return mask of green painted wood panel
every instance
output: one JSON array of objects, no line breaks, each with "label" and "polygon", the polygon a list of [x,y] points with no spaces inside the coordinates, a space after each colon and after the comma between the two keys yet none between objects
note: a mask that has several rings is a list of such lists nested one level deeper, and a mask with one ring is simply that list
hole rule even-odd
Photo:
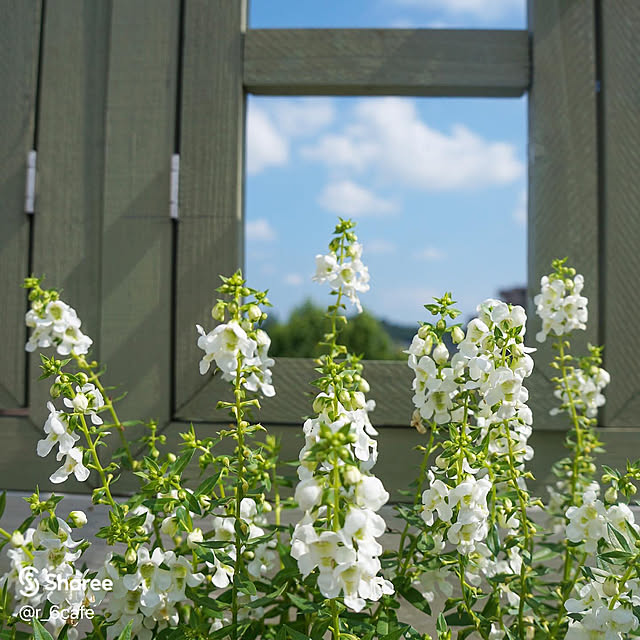
[{"label": "green painted wood panel", "polygon": [[[317,391],[310,383],[318,377],[313,359],[299,358],[277,358],[272,370],[276,396],[261,400],[262,407],[260,412],[261,420],[271,424],[288,424],[301,425],[305,417],[313,413],[311,405]],[[382,426],[409,426],[413,412],[412,389],[413,372],[405,362],[373,361],[364,361],[364,376],[372,388],[366,398],[376,400],[376,410],[370,415],[374,424]],[[219,375],[207,376],[208,384],[201,389],[196,396],[177,413],[176,419],[216,422],[227,422],[227,413],[215,409],[218,400],[233,401],[230,383],[222,380]]]},{"label": "green painted wood panel", "polygon": [[[93,356],[101,356],[97,343],[100,335],[101,263],[104,160],[104,129],[106,76],[111,2],[86,2],[79,0],[47,0],[45,14],[43,55],[41,73],[37,194],[38,211],[34,220],[34,245],[33,268],[35,274],[46,276],[45,284],[63,289],[62,297],[76,309],[83,323],[82,330],[94,339]],[[40,426],[46,418],[49,383],[37,381],[39,373],[39,356],[31,356],[30,407],[33,422]]]},{"label": "green painted wood panel", "polygon": [[196,323],[207,323],[216,290],[220,283],[218,274],[230,274],[243,264],[243,175],[245,100],[242,84],[242,40],[245,23],[246,0],[187,0],[185,8],[184,41],[184,58],[182,71],[180,204],[177,251],[176,365],[176,407],[184,405],[207,381],[199,375]]},{"label": "green painted wood panel", "polygon": [[174,147],[180,0],[114,0],[111,14],[106,111],[104,206],[102,218],[100,287],[100,356],[107,369],[104,379],[110,385],[118,385],[115,395],[127,390],[127,395],[117,407],[121,420],[155,418],[161,425],[169,420],[171,376],[172,226],[169,211],[170,162]]},{"label": "green painted wood panel", "polygon": [[550,339],[542,345],[534,345],[535,335],[541,325],[535,314],[532,300],[539,286],[540,277],[550,271],[552,259],[566,256],[585,278],[585,294],[590,298],[588,330],[575,338],[572,348],[576,354],[585,349],[587,341],[598,344],[598,301],[601,290],[598,275],[599,232],[598,227],[598,172],[597,147],[595,23],[592,2],[549,0],[529,0],[533,72],[529,103],[529,200],[528,231],[529,345],[539,347],[536,357],[536,369],[528,385],[537,428],[565,428],[566,421],[561,418],[551,418],[548,413],[552,389],[551,379],[553,370],[547,365],[553,358]]},{"label": "green painted wood panel", "polygon": [[523,95],[529,84],[529,45],[527,31],[491,30],[403,29],[257,29],[246,32],[244,55],[244,82],[249,92],[260,94],[311,95],[395,95],[501,97]]},{"label": "green painted wood panel", "polygon": [[0,350],[0,410],[26,405],[25,369],[26,365],[24,315],[26,308],[26,294],[19,284],[28,273],[29,249],[29,222],[24,210],[27,154],[33,147],[41,15],[41,0],[4,0],[0,6],[0,78],[5,96],[0,103],[0,138],[3,142],[0,158],[0,170],[2,177],[0,188],[0,297],[3,302],[4,311],[0,317],[0,330],[3,336],[3,346]]},{"label": "green painted wood panel", "polygon": [[640,348],[640,335],[636,328],[640,310],[640,160],[640,71],[637,64],[640,59],[640,3],[633,0],[617,0],[613,2],[602,2],[602,52],[603,160],[604,217],[606,221],[603,255],[605,301],[604,320],[605,366],[612,376],[603,422],[610,427],[640,427],[640,363],[638,359]]}]

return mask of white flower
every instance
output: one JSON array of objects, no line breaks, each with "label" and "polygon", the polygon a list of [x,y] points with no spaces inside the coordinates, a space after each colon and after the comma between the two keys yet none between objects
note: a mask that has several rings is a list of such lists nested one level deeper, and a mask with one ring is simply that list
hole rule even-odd
[{"label": "white flower", "polygon": [[314,476],[300,482],[297,486],[295,492],[295,499],[301,509],[305,511],[308,511],[319,503],[322,495],[322,488]]},{"label": "white flower", "polygon": [[537,315],[542,319],[542,328],[535,338],[542,343],[550,333],[559,336],[564,335],[576,329],[585,330],[588,317],[587,305],[589,300],[580,294],[584,284],[584,277],[579,274],[572,279],[568,278],[564,279],[558,277],[554,274],[550,277],[545,275],[541,279],[541,292],[533,298]]},{"label": "white flower", "polygon": [[431,526],[434,521],[434,511],[437,511],[439,518],[444,521],[450,521],[452,516],[452,510],[448,500],[450,488],[439,479],[435,479],[433,472],[429,471],[429,488],[423,492],[422,497],[423,510],[421,516],[427,525]]},{"label": "white flower", "polygon": [[99,390],[91,383],[87,383],[81,387],[77,385],[74,399],[64,398],[64,405],[72,409],[76,413],[89,415],[93,424],[98,425],[104,424],[102,420],[97,414],[105,405],[103,396]]},{"label": "white flower", "polygon": [[47,456],[55,445],[59,444],[59,451],[64,454],[68,453],[74,445],[80,438],[77,434],[73,433],[68,430],[68,425],[63,421],[66,414],[61,411],[57,411],[52,403],[48,401],[47,406],[50,412],[49,416],[44,426],[44,431],[48,436],[44,439],[39,441],[37,445],[37,454],[41,457]]},{"label": "white flower", "polygon": [[212,360],[219,367],[226,379],[231,379],[235,376],[238,364],[238,357],[240,353],[246,360],[253,357],[257,347],[256,341],[248,337],[246,332],[237,321],[232,320],[225,324],[221,324],[207,334],[200,325],[195,325],[200,335],[197,346],[206,352],[200,363],[200,373],[204,375],[209,370]]},{"label": "white flower", "polygon": [[357,505],[377,512],[389,499],[389,494],[384,488],[383,483],[376,477],[363,475],[360,482],[356,487],[355,496],[355,501]]},{"label": "white flower", "polygon": [[50,476],[50,481],[55,484],[61,483],[67,480],[67,479],[72,472],[79,482],[85,482],[90,474],[89,469],[83,465],[83,452],[78,448],[74,447],[65,453],[60,450],[55,458],[59,461],[65,459],[63,466],[61,467]]},{"label": "white flower", "polygon": [[597,549],[597,544],[600,539],[604,538],[607,532],[607,515],[604,504],[598,500],[594,491],[588,491],[584,494],[582,507],[570,506],[566,513],[569,522],[566,528],[566,535],[568,540],[578,543],[584,543],[584,550],[588,553],[595,553]]}]

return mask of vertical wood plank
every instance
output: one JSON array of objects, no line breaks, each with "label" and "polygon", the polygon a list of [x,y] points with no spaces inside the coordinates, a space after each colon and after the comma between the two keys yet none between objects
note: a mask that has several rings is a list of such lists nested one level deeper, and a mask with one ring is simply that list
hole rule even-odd
[{"label": "vertical wood plank", "polygon": [[41,0],[7,0],[0,5],[0,79],[4,93],[0,106],[0,138],[3,142],[0,158],[0,172],[2,176],[0,187],[0,295],[5,312],[0,316],[0,331],[3,337],[3,345],[0,351],[0,408],[6,409],[26,405],[25,370],[26,365],[24,315],[26,300],[25,292],[19,285],[28,272],[29,250],[29,222],[24,210],[27,153],[33,148],[41,15]]},{"label": "vertical wood plank", "polygon": [[[528,231],[529,338],[531,345],[540,325],[532,300],[538,289],[541,276],[550,271],[552,259],[568,256],[570,262],[585,278],[585,293],[590,299],[588,330],[577,335],[572,345],[572,352],[577,354],[585,351],[587,342],[598,344],[598,301],[600,290],[598,279],[598,186],[595,27],[593,4],[587,1],[545,0],[529,0],[530,29],[532,33],[532,84],[529,99],[529,208]],[[529,385],[536,423],[539,427],[564,428],[566,421],[548,416],[548,400],[552,391],[550,362],[553,358],[550,338],[539,349],[536,355],[536,369]]]},{"label": "vertical wood plank", "polygon": [[219,281],[218,274],[228,275],[243,264],[243,173],[245,102],[242,80],[242,41],[246,15],[246,0],[186,0],[184,36],[184,59],[182,73],[180,209],[178,231],[177,272],[176,364],[176,408],[183,406],[207,380],[199,375],[195,324],[207,321]]},{"label": "vertical wood plank", "polygon": [[640,313],[640,296],[638,290],[640,279],[640,140],[640,71],[637,64],[640,59],[640,3],[634,0],[617,0],[613,2],[602,2],[601,24],[602,34],[602,93],[604,124],[604,163],[603,182],[605,198],[604,294],[605,364],[612,377],[604,413],[604,424],[608,426],[629,427],[640,427],[640,364],[638,360],[640,349],[640,336],[635,327]]},{"label": "vertical wood plank", "polygon": [[[82,330],[94,340],[93,355],[99,357],[101,248],[104,160],[104,120],[109,21],[111,6],[110,1],[90,2],[79,0],[48,0],[45,13],[43,59],[41,73],[37,194],[38,212],[34,224],[33,273],[46,276],[45,285],[63,289],[62,298],[76,308],[83,323]],[[49,385],[39,380],[39,356],[31,356],[30,397],[31,416],[35,424],[41,424],[45,416]]]},{"label": "vertical wood plank", "polygon": [[104,380],[110,385],[119,385],[114,394],[128,393],[117,408],[121,419],[154,418],[162,424],[168,421],[171,386],[171,310],[172,228],[169,212],[170,161],[174,146],[179,18],[179,0],[114,0],[111,17],[107,96],[103,225],[102,230],[100,356],[107,369]]}]

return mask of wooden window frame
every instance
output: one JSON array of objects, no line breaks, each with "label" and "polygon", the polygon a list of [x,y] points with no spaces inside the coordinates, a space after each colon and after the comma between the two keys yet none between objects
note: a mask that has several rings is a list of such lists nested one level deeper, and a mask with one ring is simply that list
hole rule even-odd
[{"label": "wooden window frame", "polygon": [[[225,420],[214,416],[216,401],[225,391],[217,378],[200,378],[194,326],[207,320],[219,274],[233,272],[244,262],[244,136],[246,95],[390,95],[468,97],[529,97],[529,185],[528,280],[533,288],[554,257],[567,255],[586,277],[590,306],[590,329],[574,341],[577,348],[604,341],[612,380],[599,432],[609,449],[608,463],[621,465],[640,434],[640,337],[629,332],[629,318],[640,316],[640,297],[628,288],[640,280],[639,168],[638,77],[630,62],[639,58],[640,4],[633,0],[529,1],[529,30],[329,29],[246,29],[246,0],[103,0],[91,3],[72,0],[20,0],[1,0],[0,40],[15,62],[4,85],[8,95],[0,123],[3,140],[11,140],[0,208],[0,294],[5,304],[0,370],[0,424],[6,443],[0,451],[0,487],[29,490],[56,466],[55,461],[21,462],[34,451],[46,413],[49,385],[37,382],[37,362],[22,351],[24,294],[16,285],[29,272],[47,275],[47,283],[62,287],[96,341],[96,356],[109,365],[108,380],[130,390],[121,407],[124,416],[153,415],[172,444],[189,421],[205,434]],[[420,438],[410,427],[410,372],[403,363],[367,362],[364,367],[379,405],[373,420],[381,429],[381,474],[391,487],[407,486],[411,454],[398,466],[394,451],[408,451]],[[299,447],[294,428],[310,410],[307,395],[314,368],[309,360],[279,359],[273,373],[279,396],[264,403],[263,422],[284,438],[285,454],[294,457]],[[550,346],[540,347],[529,387],[536,421],[532,442],[537,454],[533,469],[543,481],[564,440],[564,423],[547,415],[551,404]],[[23,212],[25,161],[31,148],[38,148],[36,212],[32,219]],[[179,220],[173,223],[168,216],[170,156],[179,151],[181,159]],[[126,479],[119,486],[123,492],[133,485]]]}]

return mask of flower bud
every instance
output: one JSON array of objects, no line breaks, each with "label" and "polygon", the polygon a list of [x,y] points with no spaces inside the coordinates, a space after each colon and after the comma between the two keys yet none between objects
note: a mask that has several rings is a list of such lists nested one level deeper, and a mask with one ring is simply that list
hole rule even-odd
[{"label": "flower bud", "polygon": [[78,383],[82,386],[88,383],[88,377],[86,373],[82,372],[81,372],[77,374]]},{"label": "flower bud", "polygon": [[80,528],[87,524],[87,518],[86,514],[82,511],[78,510],[74,510],[69,513],[69,520],[72,525],[77,528]]},{"label": "flower bud", "polygon": [[193,549],[197,544],[202,543],[204,539],[202,530],[200,528],[196,528],[188,534],[187,539],[187,544],[189,548]]},{"label": "flower bud", "polygon": [[134,564],[137,559],[137,555],[133,548],[128,548],[125,554],[125,562],[128,564]]},{"label": "flower bud", "polygon": [[260,320],[262,315],[262,312],[258,306],[252,303],[247,310],[247,315],[248,319],[252,322],[256,322]]},{"label": "flower bud", "polygon": [[370,386],[368,382],[364,379],[361,379],[359,383],[359,390],[363,393],[368,393],[370,390]]},{"label": "flower bud", "polygon": [[430,327],[427,325],[421,325],[418,331],[418,337],[424,340],[426,340],[430,335]]},{"label": "flower bud", "polygon": [[13,532],[10,541],[13,547],[19,547],[23,546],[25,542],[23,534],[19,531],[17,530]]},{"label": "flower bud", "polygon": [[54,383],[50,388],[50,396],[54,399],[58,398],[61,395],[62,391],[62,386],[58,383]]},{"label": "flower bud", "polygon": [[603,585],[603,592],[606,596],[611,597],[618,595],[618,584],[616,578],[610,575],[605,578]]},{"label": "flower bud", "polygon": [[609,504],[613,504],[613,503],[617,502],[618,494],[617,489],[616,491],[615,487],[611,486],[606,491],[604,495],[605,502]]},{"label": "flower bud", "polygon": [[347,390],[343,389],[344,390],[341,390],[338,397],[340,402],[343,406],[347,407],[347,405],[351,403],[351,398],[349,393]]},{"label": "flower bud", "polygon": [[165,518],[162,523],[160,528],[161,532],[171,537],[175,536],[178,530],[178,525],[177,521],[174,517],[170,516]]},{"label": "flower bud", "polygon": [[223,302],[219,301],[212,309],[211,314],[213,319],[220,322],[224,320],[225,307]]},{"label": "flower bud", "polygon": [[435,462],[438,467],[442,469],[446,469],[448,465],[447,460],[447,459],[440,455],[436,458]]},{"label": "flower bud", "polygon": [[356,485],[360,483],[362,475],[357,466],[347,465],[345,470],[343,474],[344,481],[346,485]]},{"label": "flower bud", "polygon": [[440,342],[433,351],[433,358],[437,364],[441,365],[448,361],[449,354],[448,350],[444,343]]},{"label": "flower bud", "polygon": [[74,410],[79,413],[83,413],[87,410],[89,403],[88,399],[83,393],[79,393],[73,398],[72,403]]},{"label": "flower bud", "polygon": [[459,326],[455,326],[452,331],[451,333],[452,341],[456,344],[458,344],[464,340],[465,336],[464,332],[463,331]]},{"label": "flower bud", "polygon": [[176,461],[177,458],[175,454],[173,453],[169,453],[168,452],[167,457],[168,462],[172,463]]}]

